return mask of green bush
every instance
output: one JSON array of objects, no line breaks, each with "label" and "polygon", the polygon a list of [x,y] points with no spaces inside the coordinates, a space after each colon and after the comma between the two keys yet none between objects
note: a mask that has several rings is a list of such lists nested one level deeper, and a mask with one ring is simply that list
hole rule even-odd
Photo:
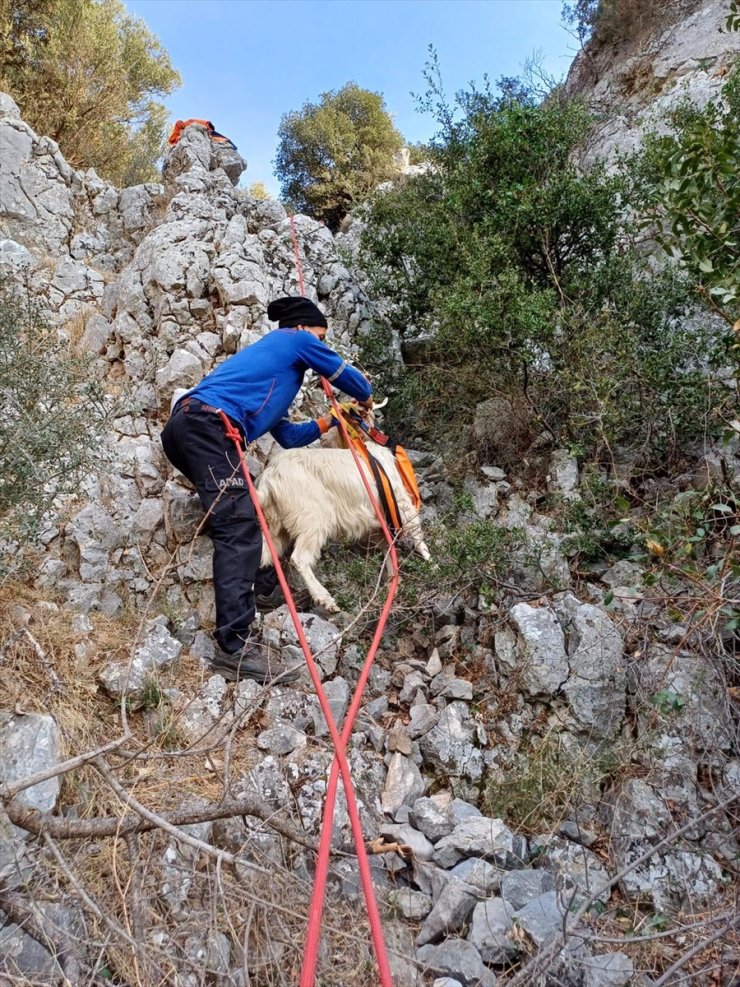
[{"label": "green bush", "polygon": [[501,80],[498,95],[487,89],[459,95],[453,107],[445,102],[432,64],[426,106],[436,106],[440,128],[433,150],[434,169],[374,197],[363,242],[364,260],[378,294],[394,301],[385,327],[404,338],[421,334],[429,338],[403,372],[394,367],[381,384],[392,396],[391,414],[405,422],[405,437],[421,437],[465,449],[477,404],[494,396],[513,411],[508,436],[520,435],[521,447],[499,451],[498,460],[520,461],[533,437],[544,430],[561,445],[580,445],[585,456],[608,463],[626,455],[648,470],[658,469],[687,443],[719,428],[731,395],[704,372],[717,356],[716,341],[701,323],[690,328],[686,318],[693,300],[690,279],[674,266],[657,276],[633,242],[624,208],[641,196],[629,171],[609,175],[599,166],[584,176],[572,161],[592,122],[582,104],[565,101],[557,91],[541,103],[515,80]]},{"label": "green bush", "polygon": [[662,246],[688,273],[705,304],[733,327],[740,319],[740,126],[740,62],[737,62],[719,96],[700,110],[686,100],[667,117],[673,133],[648,137],[644,152],[629,164],[641,171],[643,177],[641,207],[649,226]]},{"label": "green bush", "polygon": [[10,557],[18,544],[34,539],[48,522],[54,498],[61,494],[75,492],[81,482],[102,459],[102,428],[106,415],[101,388],[91,379],[88,359],[75,354],[68,343],[43,321],[32,305],[6,286],[0,285],[0,388],[3,410],[0,428],[0,570],[7,570],[11,563]]}]

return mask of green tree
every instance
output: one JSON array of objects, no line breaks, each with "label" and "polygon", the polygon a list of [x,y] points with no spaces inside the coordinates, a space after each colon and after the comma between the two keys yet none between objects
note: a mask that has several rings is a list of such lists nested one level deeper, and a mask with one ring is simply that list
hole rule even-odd
[{"label": "green tree", "polygon": [[301,110],[283,115],[279,130],[279,144],[275,164],[275,172],[281,183],[282,194],[290,206],[322,220],[335,230],[350,209],[367,197],[370,192],[394,174],[394,155],[403,147],[403,141],[386,110],[382,95],[361,88],[352,82],[335,92],[323,92],[318,103],[306,103]]},{"label": "green tree", "polygon": [[129,15],[119,0],[13,0],[0,0],[0,34],[1,38],[0,87],[14,96],[27,122],[40,133],[56,139],[70,163],[76,167],[94,167],[104,177],[120,185],[156,178],[155,164],[163,147],[167,114],[158,98],[171,92],[181,81],[167,54],[142,20]]}]

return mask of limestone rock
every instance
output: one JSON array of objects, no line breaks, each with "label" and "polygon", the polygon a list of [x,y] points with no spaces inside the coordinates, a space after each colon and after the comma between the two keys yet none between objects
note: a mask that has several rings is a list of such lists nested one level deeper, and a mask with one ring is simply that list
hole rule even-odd
[{"label": "limestone rock", "polygon": [[[54,719],[50,715],[31,713],[22,714],[0,711],[0,780],[6,784],[13,784],[38,772],[54,767],[60,758],[61,740],[59,729]],[[52,777],[18,793],[16,799],[22,806],[48,813],[54,808],[59,794],[60,777]]]},{"label": "limestone rock", "polygon": [[511,935],[513,924],[511,916],[512,910],[501,898],[492,898],[475,905],[470,929],[467,939],[478,951],[484,962],[500,965],[517,956],[518,949]]},{"label": "limestone rock", "polygon": [[417,958],[427,971],[441,975],[447,975],[460,983],[464,987],[495,987],[496,977],[484,964],[476,948],[470,943],[458,938],[452,937],[439,945],[425,945],[417,950]]},{"label": "limestone rock", "polygon": [[392,754],[381,802],[383,812],[394,815],[403,804],[411,805],[424,793],[426,786],[417,766],[409,759],[400,753]]},{"label": "limestone rock", "polygon": [[443,837],[435,846],[434,859],[441,867],[450,868],[465,857],[479,857],[488,860],[505,869],[513,869],[523,866],[528,857],[527,840],[515,834],[500,820],[479,816],[466,819],[459,823],[449,836]]},{"label": "limestone rock", "polygon": [[522,685],[530,696],[555,695],[567,680],[569,668],[563,631],[553,611],[546,607],[535,608],[525,603],[519,603],[511,609],[509,616],[521,640],[519,662]]},{"label": "limestone rock", "polygon": [[477,735],[475,726],[469,718],[469,710],[466,704],[460,701],[453,701],[442,710],[436,725],[421,738],[420,745],[422,752],[431,764],[438,767],[451,776],[466,777],[476,782],[481,776],[483,771],[483,760],[481,752],[473,742]]}]

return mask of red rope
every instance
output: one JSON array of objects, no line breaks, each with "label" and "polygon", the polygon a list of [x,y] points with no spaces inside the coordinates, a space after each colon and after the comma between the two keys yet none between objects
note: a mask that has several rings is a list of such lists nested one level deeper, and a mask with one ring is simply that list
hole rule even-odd
[{"label": "red rope", "polygon": [[300,257],[295,220],[295,216],[291,214],[290,219],[291,230],[294,253],[296,263],[296,267],[298,274],[300,295],[305,297],[305,291],[302,267]]},{"label": "red rope", "polygon": [[[352,452],[381,524],[390,540],[394,580],[351,704],[340,735],[314,659],[304,633],[296,607],[247,466],[241,434],[224,413],[220,412],[226,435],[235,445],[244,477],[284,595],[335,750],[324,809],[313,896],[309,913],[309,924],[300,983],[302,987],[313,987],[318,956],[319,939],[331,845],[332,827],[338,777],[341,773],[358,863],[360,875],[377,962],[381,987],[393,987],[381,922],[349,766],[346,757],[346,747],[383,629],[398,580],[398,569],[394,546],[380,509],[375,500],[364,472],[359,465],[357,454]],[[329,384],[322,379],[325,388],[338,412]]]},{"label": "red rope", "polygon": [[[309,910],[309,922],[299,987],[313,987],[315,979],[321,924],[325,898],[338,778],[341,770],[340,751],[343,753],[352,731],[373,662],[383,634],[400,579],[395,543],[361,461],[349,438],[344,420],[328,382],[322,378],[323,387],[332,404],[342,432],[358,469],[389,548],[392,576],[388,592],[367,657],[361,671],[357,686],[343,725],[331,770],[327,787],[312,898]],[[388,964],[385,944],[379,918],[376,930],[372,913],[368,911],[379,971],[381,987],[392,987],[392,976]],[[371,883],[373,900],[375,905],[374,888]],[[347,786],[342,773],[346,797]]]},{"label": "red rope", "polygon": [[[224,415],[223,419],[227,432],[236,443],[247,485],[272,557],[321,707],[327,722],[335,752],[326,793],[314,883],[299,987],[314,987],[331,846],[334,814],[338,781],[341,774],[358,860],[358,864],[378,970],[380,987],[393,987],[389,962],[350,772],[346,757],[346,745],[350,737],[374,659],[382,637],[399,581],[399,572],[395,544],[364,468],[352,444],[347,442],[388,545],[392,572],[390,587],[340,735],[302,628],[294,602],[257,498],[241,448],[241,436]],[[306,295],[295,218],[291,214],[290,224],[300,295]],[[323,387],[333,407],[346,441],[349,436],[329,383],[322,378]]]}]

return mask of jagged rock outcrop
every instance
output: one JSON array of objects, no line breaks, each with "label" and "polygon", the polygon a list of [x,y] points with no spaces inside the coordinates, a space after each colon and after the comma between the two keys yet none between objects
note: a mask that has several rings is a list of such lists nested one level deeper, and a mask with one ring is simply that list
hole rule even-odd
[{"label": "jagged rock outcrop", "polygon": [[[646,130],[661,128],[661,119],[686,97],[701,108],[722,89],[728,68],[740,53],[740,33],[723,31],[729,8],[725,0],[682,0],[666,8],[665,18],[658,18],[651,27],[618,44],[608,43],[599,49],[590,43],[575,57],[565,84],[565,94],[584,96],[598,120],[579,156],[580,163],[585,169],[598,160],[613,162],[617,155],[636,151]],[[638,7],[632,15],[639,26]]]}]

